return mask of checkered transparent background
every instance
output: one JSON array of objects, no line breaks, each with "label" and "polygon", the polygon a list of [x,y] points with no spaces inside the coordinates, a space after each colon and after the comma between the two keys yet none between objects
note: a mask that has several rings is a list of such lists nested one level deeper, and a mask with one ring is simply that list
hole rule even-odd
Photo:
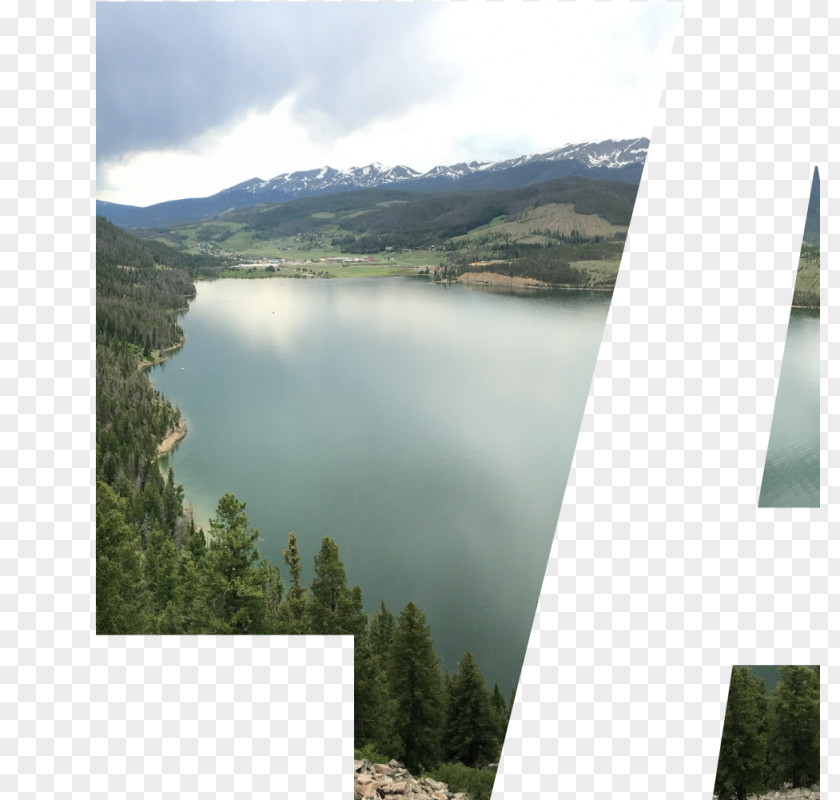
[{"label": "checkered transparent background", "polygon": [[[835,530],[840,410],[836,262],[840,200],[832,179],[840,140],[840,19],[829,17],[828,2],[687,2],[652,137],[652,144],[554,541],[497,784],[495,796],[664,797],[666,793],[707,800],[711,795],[730,668],[733,663],[823,663],[823,793],[840,791],[826,759],[838,735],[838,599],[828,580],[840,572]],[[0,205],[0,329],[0,465],[3,502],[0,531],[0,796],[190,798],[348,795],[352,769],[352,645],[347,638],[270,639],[94,637],[93,350],[95,168],[94,3],[66,1],[7,0],[0,8]],[[816,164],[822,177],[822,507],[811,510],[756,509],[812,172]]]},{"label": "checkered transparent background", "polygon": [[[839,722],[837,689],[838,597],[828,578],[838,574],[837,509],[838,470],[832,457],[840,433],[837,344],[838,279],[831,263],[840,241],[825,224],[840,213],[837,185],[840,58],[840,20],[829,18],[827,2],[686,2],[606,329],[548,565],[496,788],[498,796],[549,797],[711,798],[730,671],[732,664],[824,664],[822,791],[840,791],[837,776],[828,776],[828,752]],[[822,196],[821,439],[821,509],[757,509],[757,504],[814,165],[820,167]]]}]

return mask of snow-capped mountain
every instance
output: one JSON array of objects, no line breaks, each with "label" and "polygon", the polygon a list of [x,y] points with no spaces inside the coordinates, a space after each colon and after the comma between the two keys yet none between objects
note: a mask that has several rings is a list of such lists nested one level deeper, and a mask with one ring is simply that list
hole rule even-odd
[{"label": "snow-capped mountain", "polygon": [[302,197],[369,188],[395,188],[414,191],[441,191],[482,188],[508,189],[571,175],[639,183],[649,144],[648,138],[630,140],[591,142],[565,145],[558,149],[496,162],[471,162],[436,166],[424,173],[403,165],[389,167],[376,162],[366,166],[340,170],[327,166],[321,168],[280,174],[268,180],[254,178],[235,185],[209,197],[171,201],[142,208],[97,201],[97,213],[124,227],[155,227],[198,221],[215,216],[227,210],[263,203],[285,202]]}]

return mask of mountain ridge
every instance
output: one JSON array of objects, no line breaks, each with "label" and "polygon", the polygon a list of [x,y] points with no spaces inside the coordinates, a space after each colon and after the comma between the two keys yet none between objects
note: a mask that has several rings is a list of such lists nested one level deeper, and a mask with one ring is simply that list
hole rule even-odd
[{"label": "mountain ridge", "polygon": [[148,228],[203,221],[230,210],[263,203],[285,202],[303,197],[369,188],[398,188],[410,191],[442,191],[478,188],[508,189],[573,175],[639,184],[649,144],[649,139],[643,138],[569,144],[547,151],[494,162],[471,161],[448,165],[437,165],[423,174],[405,165],[387,166],[377,162],[340,171],[330,166],[279,174],[267,180],[255,177],[239,183],[205,198],[186,198],[140,207],[97,200],[96,213],[125,228]]}]

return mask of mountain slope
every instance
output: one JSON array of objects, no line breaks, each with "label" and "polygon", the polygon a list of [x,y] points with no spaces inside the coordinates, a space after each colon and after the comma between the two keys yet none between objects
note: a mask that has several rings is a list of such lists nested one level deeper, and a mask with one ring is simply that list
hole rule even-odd
[{"label": "mountain slope", "polygon": [[423,174],[405,166],[387,167],[378,163],[340,171],[328,166],[317,169],[280,174],[266,181],[254,177],[206,198],[190,198],[165,202],[143,208],[97,201],[97,214],[122,227],[133,228],[163,227],[205,220],[232,209],[243,208],[263,203],[281,203],[300,198],[368,188],[397,188],[408,191],[433,192],[475,189],[513,189],[563,177],[580,176],[602,180],[616,180],[639,185],[649,143],[646,138],[629,140],[574,144],[550,151],[497,162],[474,162],[435,167]]}]

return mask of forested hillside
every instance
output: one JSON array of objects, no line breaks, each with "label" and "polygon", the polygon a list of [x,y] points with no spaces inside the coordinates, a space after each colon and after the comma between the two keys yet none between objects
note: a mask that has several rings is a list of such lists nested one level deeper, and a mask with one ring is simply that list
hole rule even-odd
[{"label": "forested hillside", "polygon": [[143,235],[157,244],[166,241],[186,255],[201,251],[226,255],[230,259],[309,265],[317,276],[341,276],[335,261],[357,259],[377,264],[370,275],[389,266],[412,266],[438,280],[456,280],[479,264],[482,272],[535,279],[557,286],[612,288],[636,197],[636,185],[572,177],[509,190],[480,190],[427,194],[388,189],[370,189],[229,211],[199,224],[143,231]]},{"label": "forested hillside", "polygon": [[[178,317],[196,291],[187,268],[195,274],[218,271],[218,261],[201,255],[177,268],[166,262],[172,254],[162,245],[150,246],[97,218],[97,244],[96,625],[98,634],[349,634],[355,636],[355,698],[357,747],[403,761],[413,770],[430,770],[448,761],[461,763],[459,776],[498,760],[512,699],[506,700],[497,686],[490,692],[472,655],[466,652],[455,675],[442,673],[424,613],[411,602],[397,617],[383,604],[370,618],[365,612],[360,586],[349,587],[337,544],[326,536],[314,557],[314,577],[309,586],[301,585],[302,559],[294,532],[289,535],[283,568],[262,558],[257,548],[259,533],[250,527],[243,503],[231,494],[223,495],[206,532],[195,526],[171,466],[165,479],[157,466],[157,445],[180,421],[180,412],[154,389],[141,365],[183,340]],[[480,786],[492,786],[492,771],[481,769]]]},{"label": "forested hillside", "polygon": [[820,782],[820,667],[784,666],[778,669],[779,677],[774,689],[768,692],[765,680],[756,676],[750,667],[733,667],[724,723],[714,792],[720,800],[746,800],[748,795],[763,793],[789,784],[794,788],[811,786]]},{"label": "forested hillside", "polygon": [[629,224],[637,190],[633,184],[589,180],[582,178],[567,178],[518,189],[421,195],[393,190],[367,190],[334,197],[303,200],[276,206],[267,206],[230,212],[222,217],[226,221],[240,223],[261,238],[273,238],[316,231],[326,234],[336,225],[344,234],[337,237],[347,252],[369,253],[382,251],[386,248],[444,246],[449,239],[466,234],[502,216],[513,219],[535,208],[549,204],[571,204],[577,214],[597,214],[614,225],[625,226]]}]

